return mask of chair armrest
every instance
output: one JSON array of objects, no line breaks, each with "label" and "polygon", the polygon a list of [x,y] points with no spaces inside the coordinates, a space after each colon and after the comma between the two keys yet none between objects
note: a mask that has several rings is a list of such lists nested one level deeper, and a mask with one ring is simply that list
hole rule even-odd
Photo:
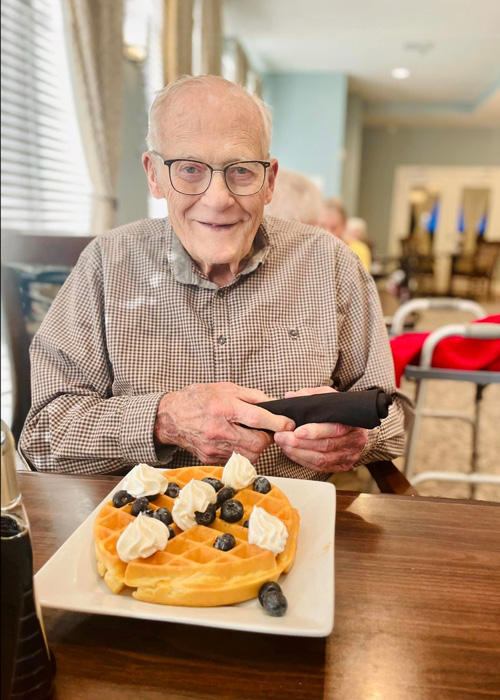
[{"label": "chair armrest", "polygon": [[410,483],[399,469],[390,461],[381,461],[370,463],[365,465],[380,490],[381,493],[386,493],[413,496],[419,495],[417,491]]},{"label": "chair armrest", "polygon": [[430,368],[432,364],[432,359],[434,351],[439,342],[445,338],[455,336],[466,338],[489,340],[495,340],[500,339],[500,325],[495,323],[469,323],[467,324],[452,324],[440,327],[434,331],[426,338],[421,351],[420,367],[425,368]]},{"label": "chair armrest", "polygon": [[417,311],[434,310],[451,310],[469,312],[473,314],[476,318],[483,318],[486,314],[482,307],[478,304],[470,300],[444,297],[438,298],[420,298],[411,300],[401,305],[394,314],[390,332],[391,337],[401,334],[404,329],[404,320],[408,315]]}]

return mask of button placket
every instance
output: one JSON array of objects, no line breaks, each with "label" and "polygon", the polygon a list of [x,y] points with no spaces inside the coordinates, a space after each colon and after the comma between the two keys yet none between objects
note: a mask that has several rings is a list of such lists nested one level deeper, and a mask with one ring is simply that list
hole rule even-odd
[{"label": "button placket", "polygon": [[213,296],[213,320],[212,331],[214,354],[214,377],[215,381],[230,381],[229,340],[228,333],[227,316],[228,312],[227,307],[227,295],[224,289],[218,289]]}]

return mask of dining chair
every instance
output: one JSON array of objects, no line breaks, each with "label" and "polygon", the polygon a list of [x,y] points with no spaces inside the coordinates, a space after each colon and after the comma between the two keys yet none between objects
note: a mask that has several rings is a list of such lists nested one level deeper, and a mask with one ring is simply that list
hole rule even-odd
[{"label": "dining chair", "polygon": [[466,281],[466,286],[467,296],[474,298],[485,294],[488,299],[492,299],[492,285],[493,281],[500,257],[500,241],[486,241],[480,240],[477,244],[476,252],[472,255],[461,255],[453,256],[450,280],[450,293],[452,293],[460,281]]},{"label": "dining chair", "polygon": [[12,396],[13,406],[11,430],[17,443],[31,403],[31,394],[29,348],[33,336],[50,306],[58,290],[63,284],[84,248],[94,239],[90,237],[75,236],[71,237],[49,235],[26,235],[3,230],[1,240],[1,286],[6,325],[6,333],[12,379]]},{"label": "dining chair", "polygon": [[408,480],[404,474],[390,461],[379,461],[377,462],[369,463],[365,465],[374,481],[377,485],[381,493],[390,494],[412,496],[418,496],[418,491]]}]

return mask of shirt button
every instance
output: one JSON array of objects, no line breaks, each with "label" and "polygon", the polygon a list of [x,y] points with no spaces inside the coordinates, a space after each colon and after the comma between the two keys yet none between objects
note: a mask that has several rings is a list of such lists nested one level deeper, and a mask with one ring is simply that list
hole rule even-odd
[{"label": "shirt button", "polygon": [[227,342],[227,338],[224,336],[222,335],[218,337],[217,342],[219,345],[223,345]]},{"label": "shirt button", "polygon": [[295,329],[290,329],[289,332],[290,337],[294,338],[295,339],[298,337],[299,333],[299,331]]},{"label": "shirt button", "polygon": [[223,289],[219,289],[217,292],[217,296],[220,298],[223,298],[225,294],[224,290]]}]

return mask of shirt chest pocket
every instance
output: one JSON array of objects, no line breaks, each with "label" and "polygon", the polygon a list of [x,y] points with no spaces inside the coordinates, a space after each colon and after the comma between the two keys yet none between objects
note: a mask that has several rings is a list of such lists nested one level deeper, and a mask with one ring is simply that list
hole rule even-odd
[{"label": "shirt chest pocket", "polygon": [[247,358],[247,373],[260,376],[261,382],[260,388],[272,397],[280,397],[286,392],[308,387],[329,385],[331,376],[336,362],[337,347],[328,347],[325,340],[314,327],[302,324],[298,325],[282,323],[269,326],[260,345],[255,345],[251,356]]}]

